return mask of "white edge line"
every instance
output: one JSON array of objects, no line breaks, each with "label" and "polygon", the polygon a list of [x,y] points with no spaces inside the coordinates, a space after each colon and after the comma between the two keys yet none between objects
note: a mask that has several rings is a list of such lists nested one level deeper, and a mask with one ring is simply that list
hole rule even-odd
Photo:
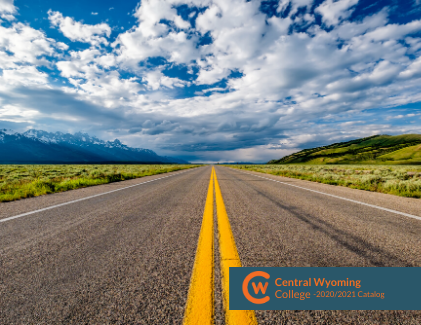
[{"label": "white edge line", "polygon": [[[196,168],[192,168],[185,171],[178,173],[166,176],[140,183],[136,184],[126,187],[118,189],[103,193],[98,194],[83,198],[66,202],[64,203],[59,204],[36,210],[17,215],[11,217],[3,218],[5,219],[0,219],[0,223],[23,217],[29,215],[52,209],[63,206],[82,201],[101,196],[105,195],[130,188],[133,187],[138,186],[161,179],[177,175],[184,173],[188,171],[194,170]],[[109,184],[111,183],[105,183],[107,184],[102,184],[104,185]]]},{"label": "white edge line", "polygon": [[241,172],[261,178],[265,179],[279,183],[290,186],[298,188],[317,193],[332,197],[343,200],[351,202],[370,207],[378,209],[397,214],[411,218],[419,220],[421,220],[421,217],[394,210],[362,202],[342,197],[326,193],[319,191],[314,190],[283,182],[268,178],[256,175],[252,173],[241,171]]}]

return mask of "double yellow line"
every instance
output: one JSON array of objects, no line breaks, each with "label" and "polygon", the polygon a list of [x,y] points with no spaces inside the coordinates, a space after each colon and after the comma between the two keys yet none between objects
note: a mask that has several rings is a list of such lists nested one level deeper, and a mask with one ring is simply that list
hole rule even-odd
[{"label": "double yellow line", "polygon": [[214,187],[217,211],[218,234],[221,264],[223,300],[225,315],[225,323],[228,325],[258,325],[253,311],[233,310],[229,310],[229,267],[242,267],[238,253],[219,185],[214,167],[213,166],[209,184],[207,197],[194,265],[185,313],[184,321],[184,325],[201,325],[214,324],[214,225],[213,219],[214,213]]}]

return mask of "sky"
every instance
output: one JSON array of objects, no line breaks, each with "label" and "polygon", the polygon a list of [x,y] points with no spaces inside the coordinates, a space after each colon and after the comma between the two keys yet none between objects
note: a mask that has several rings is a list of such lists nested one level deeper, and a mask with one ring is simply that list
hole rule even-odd
[{"label": "sky", "polygon": [[306,148],[378,134],[421,133],[421,0],[382,0],[374,1],[352,0],[151,0],[134,1],[86,0],[58,1],[54,0],[0,0],[0,127],[22,132],[32,128],[53,132],[85,132],[105,140],[119,139],[127,145],[154,150],[157,154],[182,158],[194,162],[267,162]]}]

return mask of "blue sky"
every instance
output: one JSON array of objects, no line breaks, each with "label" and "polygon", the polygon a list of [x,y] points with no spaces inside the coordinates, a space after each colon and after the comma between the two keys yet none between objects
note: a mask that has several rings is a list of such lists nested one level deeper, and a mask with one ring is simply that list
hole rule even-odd
[{"label": "blue sky", "polygon": [[385,1],[335,0],[147,0],[103,1],[0,0],[0,127],[20,131],[33,128],[49,131],[75,132],[83,131],[106,140],[118,139],[131,146],[151,149],[162,155],[175,156],[193,161],[245,161],[264,162],[305,148],[377,134],[421,133],[421,0]]}]

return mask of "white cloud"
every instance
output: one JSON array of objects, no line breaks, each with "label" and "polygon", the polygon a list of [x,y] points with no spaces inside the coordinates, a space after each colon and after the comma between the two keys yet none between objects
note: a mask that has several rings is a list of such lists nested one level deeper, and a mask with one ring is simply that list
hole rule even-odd
[{"label": "white cloud", "polygon": [[403,79],[417,78],[421,78],[421,57],[419,57],[411,63],[404,71],[400,72],[399,77]]},{"label": "white cloud", "polygon": [[417,20],[401,25],[397,24],[389,24],[385,26],[380,27],[366,34],[365,37],[371,40],[376,41],[384,41],[394,39],[401,39],[408,35],[421,31],[421,20]]},{"label": "white cloud", "polygon": [[108,24],[104,23],[93,25],[84,24],[77,22],[71,17],[64,17],[60,12],[56,12],[49,10],[48,13],[50,22],[53,26],[58,27],[63,34],[72,41],[76,41],[88,43],[94,45],[105,44],[109,44],[106,38],[101,36],[105,36],[109,37],[111,33],[111,29]]},{"label": "white cloud", "polygon": [[[202,50],[206,54],[208,53],[213,55],[206,56],[199,64],[202,68],[199,75],[198,84],[214,83],[229,75],[232,69],[242,69],[255,58],[262,54],[262,50],[268,47],[271,42],[276,40],[272,37],[277,32],[267,27],[264,14],[258,11],[259,3],[255,2],[246,2],[238,0],[229,2],[217,1],[198,17],[196,21],[197,28],[204,34],[210,32],[213,39],[213,43]],[[286,29],[281,22],[273,25],[275,29],[282,34]],[[267,32],[267,38],[261,38]],[[289,20],[286,20],[286,25],[289,25]]]},{"label": "white cloud", "polygon": [[45,34],[26,25],[21,23],[14,23],[11,27],[7,28],[0,25],[0,69],[11,68],[15,68],[22,64],[49,65],[49,61],[46,60],[45,56],[53,56],[57,55],[57,50],[63,50],[68,49],[66,45],[60,42],[56,42],[52,39],[47,38]]},{"label": "white cloud", "polygon": [[98,15],[98,12],[91,12],[91,15]]},{"label": "white cloud", "polygon": [[[377,107],[381,102],[384,106],[418,100],[419,96],[415,84],[401,84],[397,86],[396,80],[401,72],[410,67],[411,61],[404,56],[407,50],[401,43],[390,41],[385,42],[371,33],[387,25],[387,11],[382,11],[359,22],[344,22],[328,32],[316,27],[311,28],[309,33],[290,33],[289,28],[295,22],[292,17],[266,19],[264,14],[258,11],[258,3],[235,1],[213,1],[207,10],[197,17],[196,28],[203,35],[209,31],[213,41],[210,45],[196,47],[198,39],[191,28],[189,39],[184,28],[174,30],[176,17],[170,2],[143,2],[136,12],[140,25],[120,35],[116,43],[116,64],[138,75],[149,90],[154,90],[155,94],[125,96],[125,104],[136,109],[137,114],[141,112],[199,119],[203,116],[212,114],[226,120],[231,113],[234,122],[221,126],[207,126],[205,130],[199,131],[199,123],[191,128],[171,127],[156,139],[165,144],[179,131],[185,142],[197,143],[197,131],[208,141],[211,134],[218,134],[214,141],[220,143],[241,143],[242,132],[252,132],[252,138],[260,137],[260,132],[271,130],[266,141],[273,144],[273,137],[283,133],[291,138],[291,148],[315,139],[314,132],[305,137],[284,130],[299,128],[304,120],[342,113],[354,108],[361,110]],[[139,62],[160,55],[173,63],[191,66],[194,59],[199,72],[196,84],[210,85],[225,78],[235,69],[244,73],[242,78],[229,80],[227,88],[216,88],[205,90],[199,94],[231,89],[229,93],[181,99],[171,99],[163,91],[186,85],[185,81],[165,76],[159,67],[152,70],[139,67]],[[105,105],[120,105],[117,99],[108,98]],[[84,86],[80,88],[94,95],[95,87]],[[274,113],[275,117],[262,124],[262,117]],[[146,132],[158,132],[153,125],[145,125]],[[245,115],[250,122],[243,125],[238,120]],[[398,25],[403,31],[414,30],[413,23],[410,28]],[[159,22],[165,18],[173,28]],[[338,22],[347,15],[337,13]],[[338,48],[339,37],[344,44]],[[399,37],[406,32],[395,32]],[[309,129],[316,127],[307,122]],[[173,145],[181,150],[185,146]],[[335,138],[333,129],[330,137]],[[97,103],[102,102],[98,95]]]},{"label": "white cloud", "polygon": [[371,72],[362,73],[355,77],[351,77],[345,78],[334,82],[327,85],[327,89],[335,91],[340,91],[353,92],[366,89],[371,86],[380,86],[385,85],[389,83],[396,78],[402,68],[398,65],[387,61],[382,61],[374,67]]},{"label": "white cloud", "polygon": [[184,20],[179,16],[177,14],[176,10],[172,6],[172,1],[158,0],[146,0],[141,2],[141,5],[137,9],[134,15],[139,21],[139,26],[142,31],[142,34],[146,36],[155,36],[164,29],[164,26],[160,28],[156,29],[159,25],[163,25],[159,23],[162,19],[166,19],[173,22],[175,26],[181,29],[186,29],[190,27],[190,23]]},{"label": "white cloud", "polygon": [[289,5],[291,6],[290,15],[292,15],[296,14],[299,8],[305,7],[309,9],[313,3],[313,0],[279,0],[279,2],[277,10],[278,12],[282,12],[287,9]]},{"label": "white cloud", "polygon": [[15,19],[14,15],[17,13],[17,10],[15,6],[14,5],[14,0],[0,0],[0,17],[7,20],[13,20]]},{"label": "white cloud", "polygon": [[[118,60],[123,66],[134,68],[138,66],[138,63],[151,57],[163,57],[172,62],[179,64],[189,64],[192,60],[196,60],[200,55],[197,45],[198,37],[196,33],[191,34],[185,31],[191,28],[190,23],[179,16],[173,6],[177,4],[181,4],[185,1],[173,0],[166,1],[162,0],[144,0],[138,7],[134,15],[138,20],[138,26],[121,34],[113,45],[120,48],[116,52],[118,55]],[[199,4],[202,1],[189,1],[189,5],[195,3]],[[170,26],[163,22],[164,21],[168,22]]]},{"label": "white cloud", "polygon": [[14,69],[3,70],[3,74],[1,80],[5,82],[10,85],[13,84],[19,84],[27,86],[33,84],[48,84],[48,74],[38,71],[35,67],[31,66],[25,66]]},{"label": "white cloud", "polygon": [[414,54],[421,50],[421,39],[419,38],[407,37],[406,36],[405,41],[410,47],[409,52],[410,54]]},{"label": "white cloud", "polygon": [[[253,160],[260,155],[262,161],[279,157],[299,147],[326,141],[337,141],[379,132],[395,132],[386,117],[380,122],[371,122],[362,111],[380,107],[387,108],[421,101],[421,39],[417,33],[421,30],[420,19],[405,24],[389,23],[388,8],[356,21],[347,21],[358,0],[325,1],[315,9],[322,17],[325,26],[318,26],[310,9],[313,4],[311,0],[280,1],[278,8],[291,7],[288,17],[269,17],[260,11],[260,1],[228,0],[143,0],[134,13],[137,23],[133,28],[120,33],[110,48],[106,46],[112,29],[107,24],[87,25],[53,11],[49,12],[50,22],[72,41],[82,41],[93,45],[88,49],[80,51],[66,49],[66,45],[47,38],[45,34],[18,22],[7,28],[0,26],[0,94],[8,93],[7,105],[31,108],[41,113],[30,121],[52,113],[36,101],[23,98],[51,95],[54,106],[67,111],[59,112],[73,128],[85,127],[114,136],[123,137],[129,144],[167,151],[194,152],[203,160]],[[56,66],[66,86],[58,86],[39,65]],[[190,18],[196,20],[194,25],[179,16],[175,7],[184,3],[193,10]],[[190,81],[170,77],[166,70],[182,68],[189,72]],[[211,42],[206,45],[198,45],[202,35],[209,35]],[[161,65],[152,65],[147,59],[163,57]],[[195,97],[183,96],[185,86],[187,93],[196,93]],[[227,79],[233,71],[238,73],[236,78]],[[409,126],[398,131],[411,130]]]},{"label": "white cloud", "polygon": [[341,25],[337,26],[334,30],[331,31],[331,34],[336,36],[341,39],[345,40],[349,40],[356,36],[360,36],[367,32],[371,32],[377,28],[382,27],[387,24],[388,19],[387,18],[388,14],[388,10],[382,10],[376,14],[365,17],[360,23],[359,21],[355,22],[344,21]]},{"label": "white cloud", "polygon": [[2,107],[0,107],[0,121],[4,121],[16,123],[27,123],[34,124],[36,118],[40,116],[39,112],[35,110],[29,108],[11,105],[5,105]]},{"label": "white cloud", "polygon": [[147,82],[148,87],[152,90],[156,90],[162,87],[163,86],[172,89],[175,87],[182,87],[189,83],[184,81],[177,78],[170,78],[158,71],[151,71],[153,72],[149,72],[144,76],[143,80]]},{"label": "white cloud", "polygon": [[341,0],[337,1],[329,0],[325,0],[321,5],[317,7],[315,11],[322,15],[323,22],[329,26],[336,25],[342,20],[347,19],[351,15],[353,11],[353,7],[358,3],[358,0]]},{"label": "white cloud", "polygon": [[[119,60],[122,64],[130,66],[137,66],[139,62],[145,60],[150,57],[155,57],[159,56],[164,57],[171,61],[179,64],[183,63],[187,63],[197,58],[199,52],[196,47],[198,37],[194,35],[190,35],[183,31],[170,31],[168,26],[158,22],[164,17],[168,17],[164,13],[155,15],[151,7],[148,11],[152,14],[150,16],[143,12],[135,14],[141,19],[144,15],[146,20],[141,20],[138,27],[121,34],[113,45],[114,47],[121,46],[116,52],[119,54]],[[145,6],[150,5],[146,1]]]},{"label": "white cloud", "polygon": [[[65,59],[67,60],[57,62],[57,68],[61,71],[61,75],[67,78],[71,77],[73,78],[75,77],[87,79],[90,76],[95,77],[95,66],[94,61],[98,59],[101,55],[101,51],[92,48],[86,50],[77,52],[73,51],[70,52],[70,58]],[[98,72],[99,70],[97,67],[96,69]]]},{"label": "white cloud", "polygon": [[400,119],[404,118],[413,117],[421,115],[421,114],[415,114],[411,113],[413,114],[409,114],[403,115],[402,114],[395,116],[390,116],[387,118],[388,120],[391,119]]}]

